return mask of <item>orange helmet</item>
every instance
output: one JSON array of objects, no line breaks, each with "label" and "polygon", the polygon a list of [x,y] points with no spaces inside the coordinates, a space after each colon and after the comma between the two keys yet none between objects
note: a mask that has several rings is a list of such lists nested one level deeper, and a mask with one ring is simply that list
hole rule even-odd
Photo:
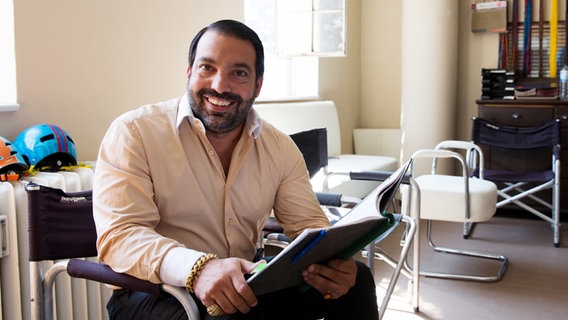
[{"label": "orange helmet", "polygon": [[12,171],[16,173],[20,173],[24,172],[28,170],[28,166],[22,156],[12,144],[10,141],[0,136],[0,174],[4,174]]}]

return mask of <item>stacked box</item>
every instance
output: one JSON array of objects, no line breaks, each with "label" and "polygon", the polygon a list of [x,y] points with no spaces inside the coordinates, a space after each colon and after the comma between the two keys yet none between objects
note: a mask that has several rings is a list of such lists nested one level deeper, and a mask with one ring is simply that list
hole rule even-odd
[{"label": "stacked box", "polygon": [[503,69],[492,69],[482,68],[482,93],[481,100],[500,99],[515,99],[515,88],[516,78],[515,71]]}]

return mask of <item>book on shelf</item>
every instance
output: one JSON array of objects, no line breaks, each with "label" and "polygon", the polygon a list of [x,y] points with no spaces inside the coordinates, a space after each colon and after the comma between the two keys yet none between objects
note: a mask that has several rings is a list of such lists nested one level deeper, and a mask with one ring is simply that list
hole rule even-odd
[{"label": "book on shelf", "polygon": [[247,281],[257,296],[281,289],[296,286],[303,288],[310,288],[303,280],[301,272],[311,264],[323,264],[332,259],[348,259],[372,242],[387,236],[397,223],[393,215],[386,211],[404,177],[412,161],[409,160],[377,187],[358,204],[332,226],[321,228],[309,228],[305,230],[276,256],[260,271],[249,277]]},{"label": "book on shelf", "polygon": [[558,86],[555,80],[547,79],[544,80],[540,79],[534,79],[528,80],[528,79],[519,83],[515,88],[515,99],[538,99],[551,100],[558,99]]}]

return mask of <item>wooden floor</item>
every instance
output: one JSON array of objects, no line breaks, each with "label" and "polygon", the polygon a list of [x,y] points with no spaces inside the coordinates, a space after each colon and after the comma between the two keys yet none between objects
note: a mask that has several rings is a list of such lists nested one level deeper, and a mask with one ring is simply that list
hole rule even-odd
[{"label": "wooden floor", "polygon": [[[405,276],[400,277],[383,319],[387,320],[410,319],[485,319],[568,319],[568,222],[561,226],[561,247],[554,247],[552,243],[552,231],[549,224],[542,220],[510,217],[497,215],[489,221],[476,226],[470,239],[464,240],[462,236],[462,225],[456,223],[434,222],[435,241],[439,245],[504,254],[509,260],[509,266],[502,281],[492,283],[485,283],[420,277],[419,311],[415,313],[411,305],[409,283]],[[421,223],[421,270],[465,271],[486,274],[497,271],[496,262],[433,252],[425,240],[425,224]],[[375,261],[375,275],[379,305],[392,270],[387,264],[381,261]],[[399,248],[398,234],[394,234],[381,243],[381,248],[395,255]]]}]

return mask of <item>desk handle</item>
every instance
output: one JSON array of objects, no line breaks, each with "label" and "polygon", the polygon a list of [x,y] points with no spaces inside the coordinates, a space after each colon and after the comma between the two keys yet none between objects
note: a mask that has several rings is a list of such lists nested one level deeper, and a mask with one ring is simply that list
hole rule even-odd
[{"label": "desk handle", "polygon": [[521,118],[521,115],[517,113],[514,113],[510,116],[514,119],[517,120]]}]

